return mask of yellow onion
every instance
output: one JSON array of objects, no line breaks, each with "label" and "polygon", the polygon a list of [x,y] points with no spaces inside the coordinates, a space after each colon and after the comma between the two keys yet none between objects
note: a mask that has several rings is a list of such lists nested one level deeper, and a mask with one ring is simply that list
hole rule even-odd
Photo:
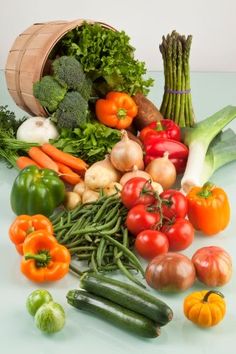
[{"label": "yellow onion", "polygon": [[122,172],[125,172],[132,171],[135,165],[140,170],[144,169],[143,155],[143,151],[140,145],[136,142],[130,139],[129,139],[128,135],[126,131],[122,131],[122,137],[121,141],[120,141],[113,146],[111,153],[110,158],[113,165],[116,169]]},{"label": "yellow onion", "polygon": [[136,177],[140,177],[144,178],[148,180],[150,180],[152,179],[150,175],[146,172],[138,169],[138,167],[136,165],[132,168],[134,169],[130,172],[125,173],[121,178],[120,181],[120,183],[122,186],[129,180]]},{"label": "yellow onion", "polygon": [[168,152],[166,152],[163,157],[152,160],[147,166],[145,170],[146,172],[150,174],[154,182],[160,183],[164,190],[168,189],[172,186],[173,186],[176,180],[176,170],[174,164],[169,160],[168,156]]}]

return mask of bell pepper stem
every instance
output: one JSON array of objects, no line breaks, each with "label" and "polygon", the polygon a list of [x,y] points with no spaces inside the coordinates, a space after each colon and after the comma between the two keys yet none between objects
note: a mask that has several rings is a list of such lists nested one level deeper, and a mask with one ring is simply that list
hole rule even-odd
[{"label": "bell pepper stem", "polygon": [[25,260],[31,260],[29,259],[35,260],[37,268],[38,267],[43,267],[47,266],[51,259],[51,257],[48,251],[41,251],[40,253],[36,254],[34,254],[28,253],[24,255]]},{"label": "bell pepper stem", "polygon": [[202,300],[202,302],[208,302],[208,299],[211,294],[215,294],[220,296],[220,297],[224,298],[224,295],[220,292],[215,290],[211,290],[207,292],[204,296]]},{"label": "bell pepper stem", "polygon": [[123,119],[126,118],[127,114],[127,110],[122,108],[119,108],[117,111],[117,116],[119,119]]},{"label": "bell pepper stem", "polygon": [[162,131],[166,129],[163,129],[163,126],[159,120],[156,124],[155,130],[158,131]]},{"label": "bell pepper stem", "polygon": [[212,195],[212,191],[214,187],[215,187],[213,183],[209,182],[206,182],[203,186],[198,194],[200,197],[207,198],[211,196]]}]

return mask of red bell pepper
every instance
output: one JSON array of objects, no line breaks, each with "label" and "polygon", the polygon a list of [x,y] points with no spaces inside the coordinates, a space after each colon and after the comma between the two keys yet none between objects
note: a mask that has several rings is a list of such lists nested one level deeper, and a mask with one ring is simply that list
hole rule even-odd
[{"label": "red bell pepper", "polygon": [[151,160],[156,158],[163,157],[164,153],[167,152],[169,153],[169,158],[175,166],[177,173],[183,173],[185,169],[187,161],[188,155],[188,148],[182,143],[178,141],[171,139],[159,138],[156,136],[149,136],[149,140],[146,140],[145,149],[145,156],[144,161],[146,166]]},{"label": "red bell pepper", "polygon": [[143,128],[140,132],[139,138],[144,144],[149,141],[148,140],[149,137],[154,135],[160,138],[171,139],[179,141],[181,140],[181,132],[180,128],[176,123],[169,119],[162,119],[162,120],[155,122],[150,123],[147,127]]}]

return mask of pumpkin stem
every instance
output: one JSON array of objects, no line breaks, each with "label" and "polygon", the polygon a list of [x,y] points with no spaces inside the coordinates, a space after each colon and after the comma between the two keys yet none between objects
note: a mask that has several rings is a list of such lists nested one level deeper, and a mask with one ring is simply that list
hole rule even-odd
[{"label": "pumpkin stem", "polygon": [[208,299],[211,294],[215,294],[220,296],[220,297],[224,298],[224,295],[220,292],[215,290],[211,290],[209,291],[205,294],[205,295],[202,300],[202,302],[208,302]]}]

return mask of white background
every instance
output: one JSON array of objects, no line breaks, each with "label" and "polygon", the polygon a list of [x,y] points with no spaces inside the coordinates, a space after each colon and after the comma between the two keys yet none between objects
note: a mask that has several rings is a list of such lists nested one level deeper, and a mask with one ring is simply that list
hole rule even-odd
[{"label": "white background", "polygon": [[50,20],[72,20],[80,18],[104,21],[119,30],[123,30],[131,37],[132,43],[136,49],[136,58],[146,62],[148,70],[162,70],[162,59],[159,50],[162,35],[170,32],[175,29],[182,34],[193,34],[193,41],[191,55],[191,71],[236,71],[236,0],[230,0],[175,0],[145,0],[121,0],[117,1],[105,0],[3,0],[1,4],[0,19],[0,69],[4,69],[8,52],[15,38],[28,27],[35,22],[44,22]]}]

